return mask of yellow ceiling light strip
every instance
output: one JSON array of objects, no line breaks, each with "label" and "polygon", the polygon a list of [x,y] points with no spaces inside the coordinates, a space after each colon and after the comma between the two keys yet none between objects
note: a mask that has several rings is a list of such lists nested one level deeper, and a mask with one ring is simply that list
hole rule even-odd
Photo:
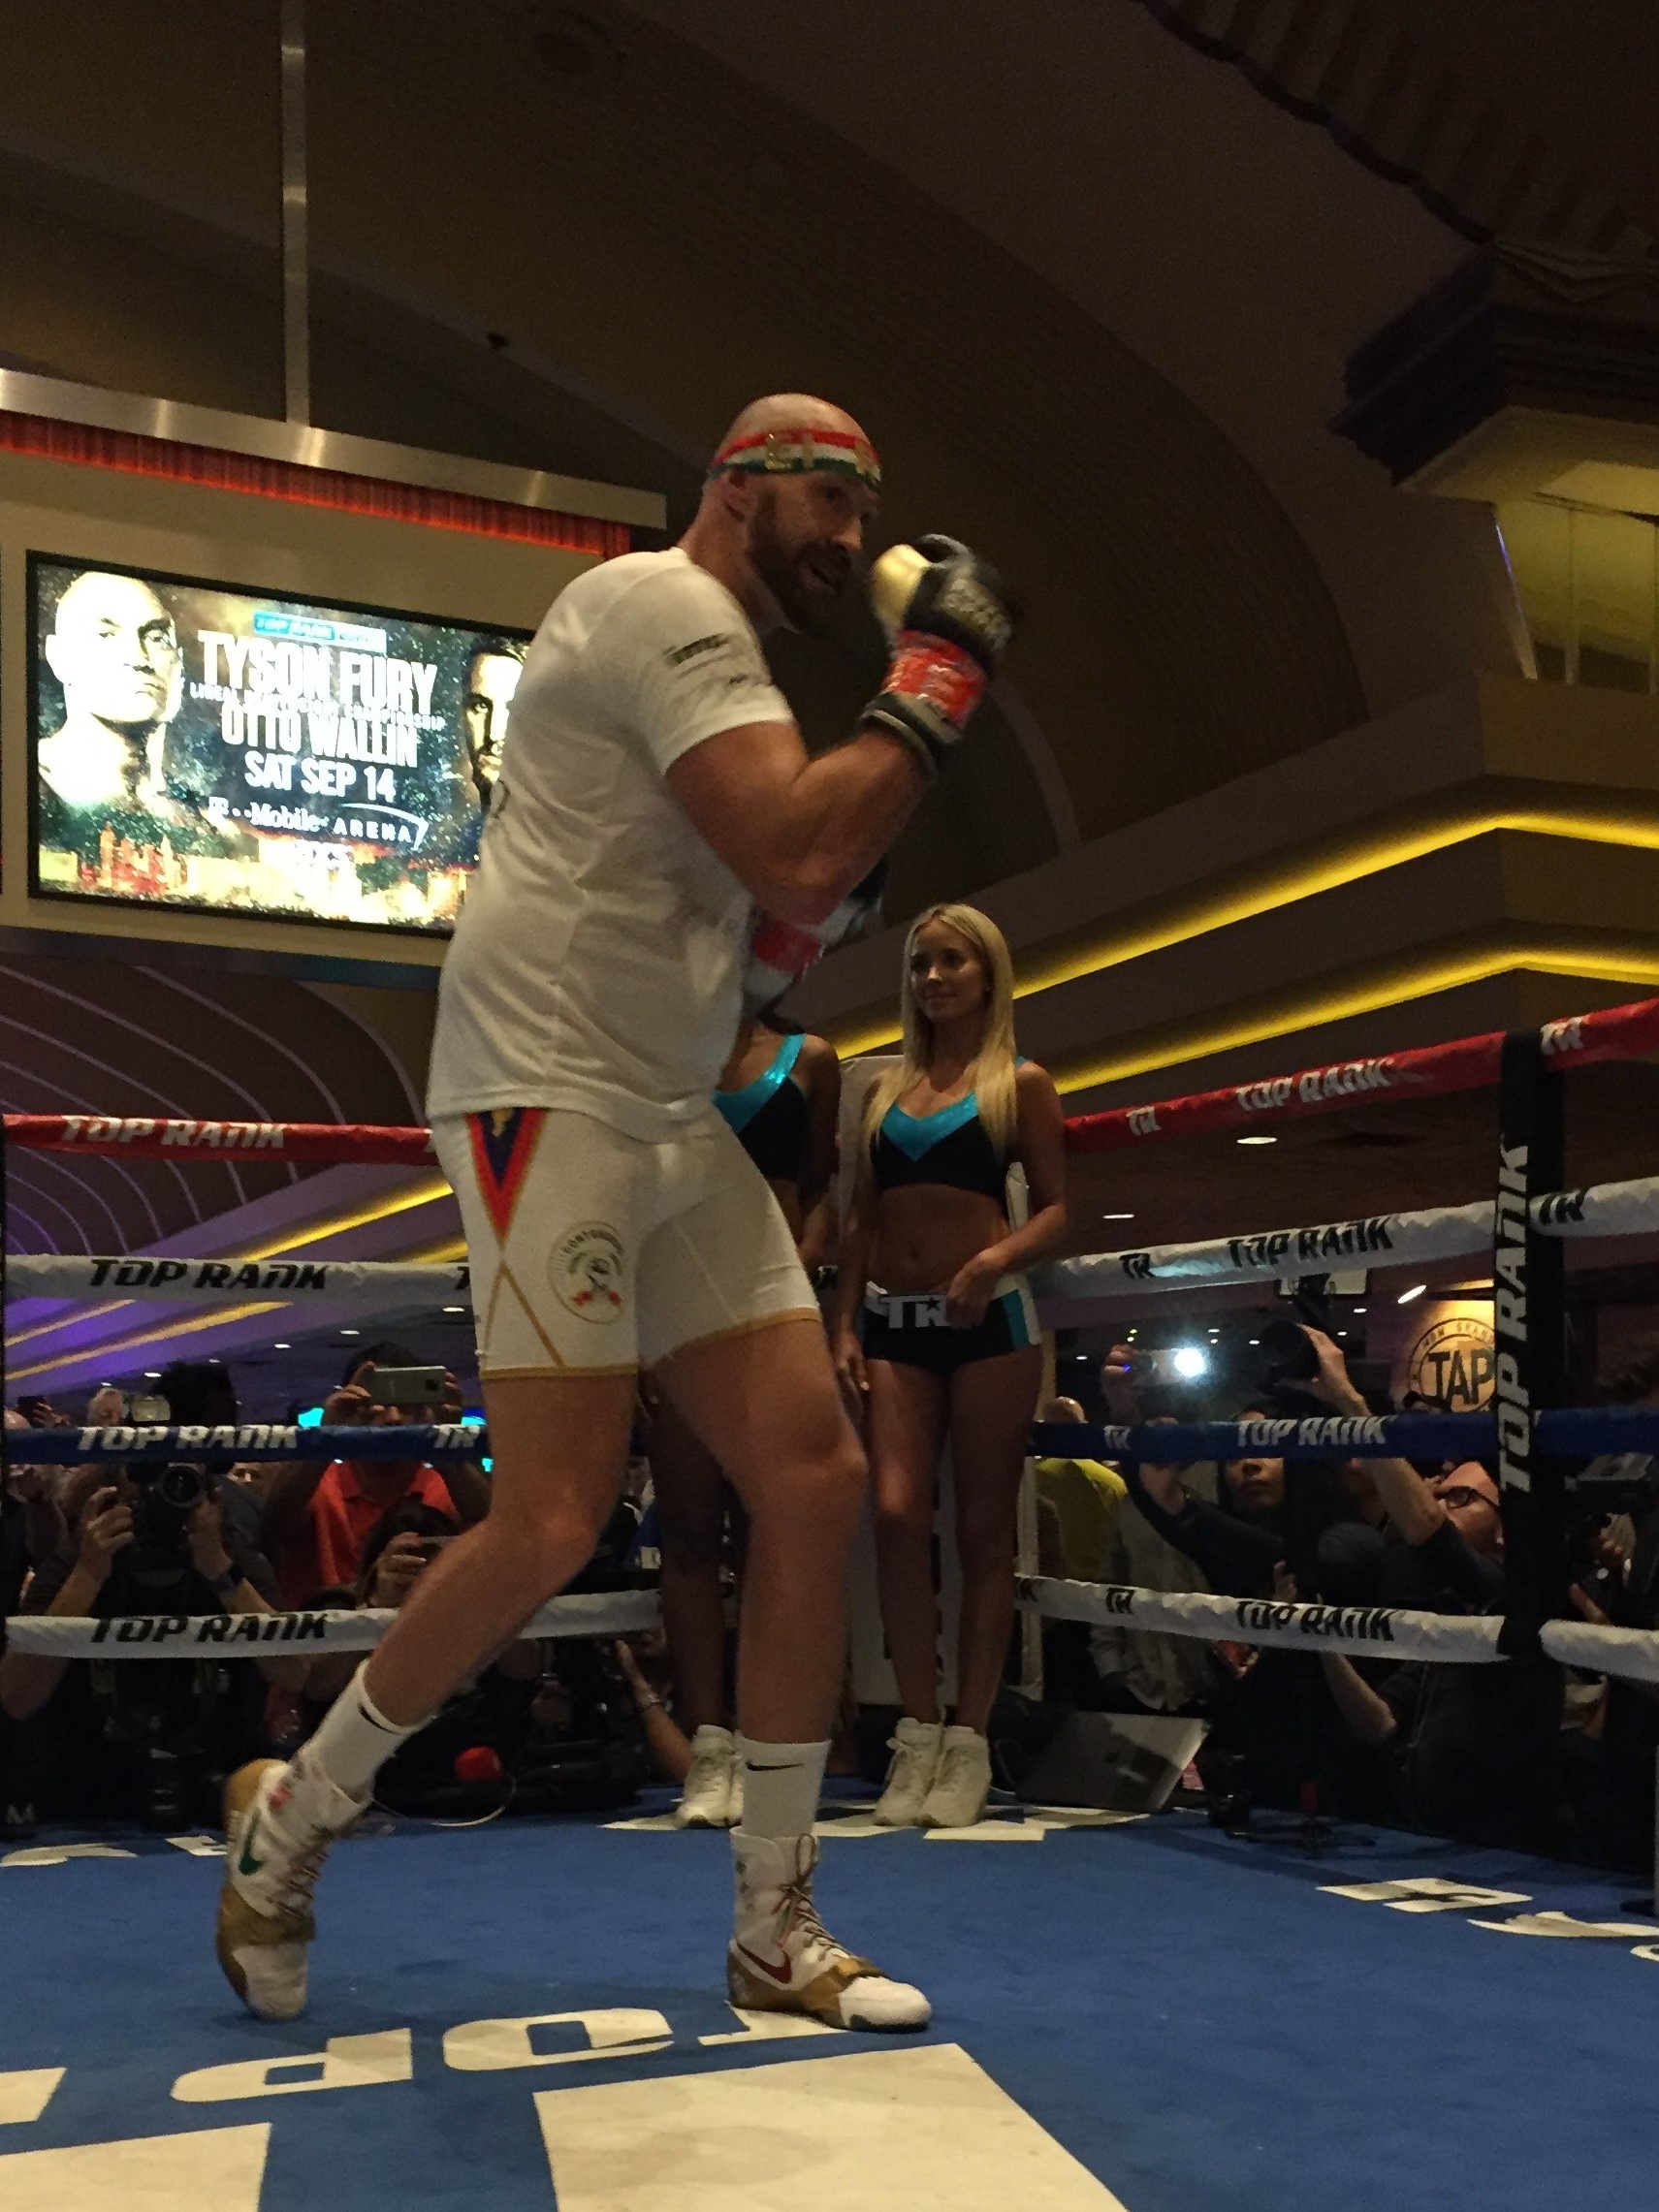
[{"label": "yellow ceiling light strip", "polygon": [[[1248,879],[1217,892],[1206,887],[1144,921],[1101,929],[1080,941],[1072,932],[1050,949],[1036,947],[1018,958],[1015,995],[1022,998],[1183,943],[1491,833],[1511,831],[1659,851],[1659,806],[1643,810],[1623,797],[1605,803],[1534,803],[1498,806],[1474,801],[1418,817],[1408,825],[1392,822],[1250,873]],[[844,1058],[890,1047],[900,1039],[895,1011],[851,1015],[845,1024],[827,1023],[824,1029]]]},{"label": "yellow ceiling light strip", "polygon": [[1189,1025],[1142,1047],[1130,1045],[1061,1064],[1056,1073],[1057,1089],[1066,1093],[1140,1077],[1160,1070],[1325,1024],[1370,1013],[1430,994],[1486,980],[1520,968],[1590,980],[1659,989],[1659,948],[1651,943],[1578,942],[1571,938],[1516,934],[1510,942],[1433,955],[1359,978],[1319,983],[1250,1012],[1219,1016],[1209,1023]]},{"label": "yellow ceiling light strip", "polygon": [[8,1383],[17,1382],[80,1365],[94,1358],[102,1362],[111,1356],[179,1339],[231,1321],[280,1310],[281,1301],[220,1309],[126,1337],[110,1340],[68,1353],[62,1353],[21,1368],[8,1368]]},{"label": "yellow ceiling light strip", "polygon": [[[430,1174],[417,1183],[382,1194],[342,1213],[282,1233],[237,1255],[239,1261],[257,1261],[290,1252],[304,1246],[351,1231],[437,1201],[452,1193],[443,1177]],[[84,1318],[83,1307],[74,1312],[6,1337],[7,1350],[52,1334]],[[108,1302],[101,1310],[110,1312],[141,1301],[126,1299]]]}]

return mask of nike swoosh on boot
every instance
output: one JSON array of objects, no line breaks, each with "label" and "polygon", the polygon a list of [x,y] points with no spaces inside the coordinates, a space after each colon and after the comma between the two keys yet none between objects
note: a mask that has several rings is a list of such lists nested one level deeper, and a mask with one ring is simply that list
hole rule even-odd
[{"label": "nike swoosh on boot", "polygon": [[734,1942],[733,1947],[746,1960],[770,1978],[782,1986],[787,1987],[792,1979],[792,1964],[785,1956],[781,1967],[773,1965],[759,1957],[740,1942]]}]

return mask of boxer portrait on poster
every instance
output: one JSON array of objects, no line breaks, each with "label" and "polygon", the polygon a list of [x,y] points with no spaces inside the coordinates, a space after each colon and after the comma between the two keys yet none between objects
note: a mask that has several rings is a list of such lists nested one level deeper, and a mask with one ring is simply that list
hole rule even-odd
[{"label": "boxer portrait on poster", "polygon": [[35,883],[45,893],[430,930],[452,926],[476,860],[484,809],[496,774],[524,644],[511,633],[37,556],[30,560]]}]

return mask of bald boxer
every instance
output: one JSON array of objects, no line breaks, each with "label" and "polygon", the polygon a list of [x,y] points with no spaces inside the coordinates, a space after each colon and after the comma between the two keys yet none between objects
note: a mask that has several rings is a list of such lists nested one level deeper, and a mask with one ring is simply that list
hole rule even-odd
[{"label": "bald boxer", "polygon": [[162,810],[169,805],[162,778],[162,750],[168,726],[179,711],[182,686],[182,654],[174,619],[153,586],[137,578],[94,570],[79,574],[58,600],[52,631],[44,639],[43,653],[64,695],[64,722],[40,743],[37,765],[43,788],[67,806]]},{"label": "bald boxer", "polygon": [[734,2002],[869,2030],[922,2027],[928,2002],[834,1940],[814,1912],[813,1825],[844,1655],[844,1570],[867,1472],[838,1392],[812,1291],[777,1202],[710,1101],[739,1018],[744,942],[754,907],[806,933],[819,931],[890,846],[972,712],[1008,635],[998,579],[954,540],[924,540],[885,581],[883,602],[898,634],[887,679],[847,743],[812,759],[762,657],[760,634],[782,623],[814,630],[852,580],[880,484],[876,455],[856,421],[819,398],[785,394],[745,409],[716,453],[694,521],[678,547],[597,565],[563,590],[528,649],[473,886],[443,972],[428,1102],[435,1144],[464,1217],[494,1468],[492,1512],[427,1571],[385,1639],[293,1763],[256,1762],[231,1780],[217,1955],[239,1995],[263,2017],[294,2017],[304,2002],[312,1888],[326,1845],[362,1812],[379,1765],[587,1561],[620,1493],[639,1367],[646,1366],[739,1490],[750,1518],[737,1689],[746,1815],[733,1836],[737,1901],[727,1977]]}]

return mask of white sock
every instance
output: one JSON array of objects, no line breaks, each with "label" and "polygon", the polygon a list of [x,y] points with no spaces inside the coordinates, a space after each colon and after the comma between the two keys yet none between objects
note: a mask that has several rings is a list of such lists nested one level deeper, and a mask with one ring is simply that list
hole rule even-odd
[{"label": "white sock", "polygon": [[737,1740],[744,1792],[743,1832],[773,1839],[809,1834],[814,1826],[829,1747],[828,1740],[813,1743],[779,1743],[758,1741],[740,1733]]},{"label": "white sock", "polygon": [[353,1799],[366,1799],[375,1775],[400,1745],[419,1731],[426,1722],[402,1727],[387,1720],[374,1705],[365,1687],[366,1660],[330,1709],[315,1733],[302,1749],[301,1764]]}]

